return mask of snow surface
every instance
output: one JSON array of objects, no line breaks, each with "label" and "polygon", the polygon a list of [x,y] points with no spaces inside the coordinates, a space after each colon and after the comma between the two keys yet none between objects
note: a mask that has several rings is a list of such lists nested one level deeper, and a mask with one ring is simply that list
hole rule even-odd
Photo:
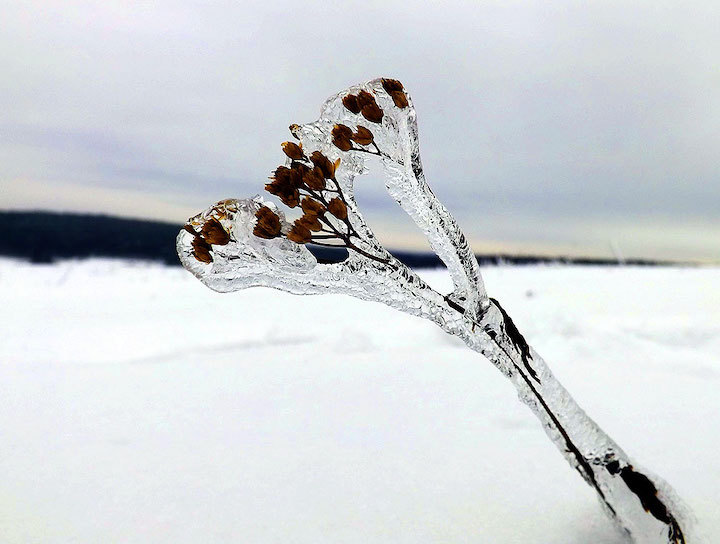
[{"label": "snow surface", "polygon": [[[336,295],[301,297],[261,288],[223,296],[209,290],[182,269],[148,264],[98,260],[43,266],[0,259],[0,543],[213,542],[284,543],[620,543],[624,540],[602,513],[594,493],[557,452],[530,411],[517,400],[512,385],[484,359],[427,322],[378,305]],[[631,268],[529,266],[483,268],[488,292],[500,300],[518,326],[584,408],[636,461],[667,479],[695,513],[710,542],[720,542],[720,268]],[[445,271],[426,271],[421,275],[435,287],[450,289]]]}]

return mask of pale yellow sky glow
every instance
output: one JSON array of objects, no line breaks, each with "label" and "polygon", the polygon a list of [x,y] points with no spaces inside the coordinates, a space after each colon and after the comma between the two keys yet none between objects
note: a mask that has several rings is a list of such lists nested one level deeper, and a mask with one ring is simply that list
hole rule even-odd
[{"label": "pale yellow sky glow", "polygon": [[[717,263],[720,259],[702,258],[707,239],[720,241],[720,225],[700,222],[680,222],[670,226],[650,220],[615,222],[610,229],[603,219],[574,221],[565,219],[547,224],[532,234],[532,222],[526,219],[527,231],[520,235],[514,234],[511,228],[508,237],[494,239],[490,236],[469,236],[475,251],[480,254],[506,254],[612,258],[626,258],[638,255],[651,259],[668,259],[668,255],[677,260]],[[152,194],[146,191],[137,191],[63,183],[48,183],[16,179],[13,183],[0,181],[0,194],[7,209],[21,210],[53,210],[67,212],[88,213],[146,219],[150,218],[173,223],[180,223],[222,197],[209,201],[201,196]],[[390,248],[423,251],[430,251],[428,242],[399,207],[392,213],[368,212],[367,219],[382,242]],[[490,213],[483,220],[492,232],[501,232],[508,221],[514,222],[513,218],[502,218]],[[697,232],[704,232],[704,237],[698,239]],[[662,238],[663,243],[658,246],[657,239]]]}]

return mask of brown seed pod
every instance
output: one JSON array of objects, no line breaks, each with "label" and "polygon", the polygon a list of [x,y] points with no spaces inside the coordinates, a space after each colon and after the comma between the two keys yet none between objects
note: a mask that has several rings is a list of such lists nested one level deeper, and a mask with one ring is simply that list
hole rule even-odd
[{"label": "brown seed pod", "polygon": [[271,210],[267,206],[263,206],[256,211],[255,216],[257,220],[256,224],[253,230],[253,235],[266,239],[272,239],[278,237],[281,233],[281,223],[279,217]]},{"label": "brown seed pod", "polygon": [[408,106],[408,101],[406,96],[403,91],[394,91],[389,93],[392,98],[394,103],[398,108],[403,109]]},{"label": "brown seed pod", "polygon": [[306,214],[297,220],[298,224],[304,226],[309,230],[314,232],[318,232],[322,229],[322,225],[319,220],[317,215]]},{"label": "brown seed pod", "polygon": [[191,225],[187,224],[185,224],[182,229],[193,235],[195,235],[197,234],[193,227]]},{"label": "brown seed pod", "polygon": [[388,78],[382,78],[382,85],[386,92],[390,93],[398,91],[403,91],[404,89],[403,85],[399,80]]},{"label": "brown seed pod", "polygon": [[225,245],[229,243],[230,239],[229,233],[225,230],[220,222],[216,218],[211,218],[201,227],[201,236],[207,243],[215,245]]},{"label": "brown seed pod", "polygon": [[282,202],[291,207],[296,207],[299,203],[299,193],[298,188],[302,186],[302,180],[303,176],[310,168],[300,163],[294,163],[291,169],[284,166],[278,167],[271,178],[271,183],[265,185],[265,189],[271,194],[278,196]]},{"label": "brown seed pod", "polygon": [[213,262],[213,258],[210,252],[211,248],[209,244],[202,239],[199,235],[196,235],[192,242],[193,254],[197,260],[208,264]]},{"label": "brown seed pod", "polygon": [[339,219],[343,220],[347,218],[347,208],[344,202],[340,198],[336,197],[328,201],[328,210],[331,214]]},{"label": "brown seed pod", "polygon": [[283,152],[290,158],[294,160],[300,160],[304,158],[304,155],[302,150],[302,146],[294,143],[295,142],[283,142],[282,145]]},{"label": "brown seed pod", "polygon": [[326,211],[326,207],[321,203],[309,197],[304,197],[301,203],[301,207],[303,211],[307,214],[317,216],[322,214]]},{"label": "brown seed pod", "polygon": [[294,162],[291,167],[290,172],[290,181],[291,185],[295,188],[302,188],[304,183],[304,176],[311,170],[308,166],[302,163],[298,162]]},{"label": "brown seed pod", "polygon": [[358,101],[358,96],[351,94],[345,96],[342,100],[344,106],[351,112],[355,114],[360,113],[361,107]]},{"label": "brown seed pod", "polygon": [[363,116],[369,121],[375,123],[381,123],[383,116],[383,112],[381,108],[373,101],[373,103],[363,106],[361,112]]},{"label": "brown seed pod", "polygon": [[397,107],[402,109],[408,106],[407,96],[404,91],[404,88],[401,82],[395,79],[383,78],[382,81],[382,85],[385,90],[392,98],[394,103]]},{"label": "brown seed pod", "polygon": [[293,226],[287,234],[287,238],[292,241],[299,244],[304,244],[310,241],[311,237],[311,231],[307,227],[300,223],[300,220],[296,220]]},{"label": "brown seed pod", "polygon": [[366,105],[375,103],[375,99],[373,95],[365,90],[362,90],[358,93],[357,98],[358,103],[361,109]]},{"label": "brown seed pod", "polygon": [[333,144],[342,151],[349,151],[352,147],[351,140],[339,137],[333,137]]},{"label": "brown seed pod", "polygon": [[306,186],[315,191],[320,191],[326,188],[325,179],[323,172],[317,165],[313,169],[308,171],[303,177],[303,182]]},{"label": "brown seed pod", "polygon": [[296,207],[299,203],[299,190],[291,185],[281,184],[274,180],[272,183],[265,185],[265,189],[270,193],[278,197],[283,203],[292,208]]},{"label": "brown seed pod", "polygon": [[349,139],[352,135],[352,130],[347,126],[343,124],[335,124],[332,130],[332,135],[335,136],[344,137]]},{"label": "brown seed pod", "polygon": [[290,193],[279,196],[282,202],[286,205],[291,208],[295,208],[299,205],[300,199],[299,191],[296,189]]},{"label": "brown seed pod", "polygon": [[291,171],[288,167],[284,166],[278,166],[275,170],[270,178],[273,183],[277,183],[279,185],[292,185],[291,175]]},{"label": "brown seed pod", "polygon": [[372,132],[368,129],[362,126],[358,126],[356,133],[352,135],[351,139],[355,142],[360,145],[368,145],[373,142],[373,136]]},{"label": "brown seed pod", "polygon": [[352,147],[351,138],[353,133],[351,129],[345,125],[341,124],[338,124],[333,127],[332,132],[333,144],[337,147],[343,151],[349,151]]},{"label": "brown seed pod", "polygon": [[325,178],[330,179],[334,177],[335,168],[333,167],[333,163],[324,155],[320,151],[316,151],[311,154],[310,159],[314,165],[320,168]]}]

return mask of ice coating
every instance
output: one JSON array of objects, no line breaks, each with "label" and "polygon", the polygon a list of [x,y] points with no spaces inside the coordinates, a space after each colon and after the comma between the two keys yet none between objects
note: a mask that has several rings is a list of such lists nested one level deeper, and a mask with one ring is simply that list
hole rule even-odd
[{"label": "ice coating", "polygon": [[[541,357],[531,349],[497,300],[487,298],[478,265],[465,237],[446,208],[435,197],[424,178],[419,152],[416,114],[410,97],[398,81],[377,79],[341,92],[324,102],[319,121],[290,127],[299,147],[291,147],[285,167],[305,171],[312,167],[310,156],[317,151],[335,166],[325,181],[325,190],[301,189],[319,206],[327,209],[330,197],[340,197],[347,208],[347,218],[326,212],[309,217],[322,219],[322,231],[309,233],[315,243],[323,244],[328,237],[349,250],[347,260],[332,264],[319,263],[305,245],[288,239],[293,225],[278,206],[262,198],[222,201],[190,220],[178,236],[177,247],[182,264],[212,290],[227,292],[255,286],[273,287],[297,294],[341,293],[383,303],[410,314],[429,319],[485,356],[516,385],[520,398],[532,409],[562,454],[596,492],[604,509],[635,543],[689,543],[687,515],[669,485],[632,462],[622,449],[588,417],[553,375]],[[357,208],[353,187],[355,177],[364,173],[367,159],[381,159],[387,174],[386,189],[426,235],[433,249],[448,267],[455,288],[451,294],[440,294],[428,286],[417,274],[397,260],[380,244]],[[258,213],[263,207],[279,219],[279,232],[266,239],[255,234]],[[354,102],[346,103],[347,96],[373,98],[367,111]],[[363,129],[371,131],[372,143],[367,143]]]},{"label": "ice coating", "polygon": [[392,197],[414,221],[427,237],[433,250],[447,266],[455,288],[452,297],[459,301],[467,301],[465,305],[474,318],[481,309],[487,306],[487,299],[478,264],[463,233],[450,213],[435,197],[425,179],[420,158],[417,120],[411,97],[406,93],[408,106],[402,109],[395,106],[391,97],[384,91],[382,80],[375,80],[363,85],[355,86],[328,99],[322,107],[320,119],[325,121],[325,127],[340,123],[353,127],[365,121],[344,107],[342,101],[343,97],[364,90],[373,94],[384,113],[382,125],[373,132],[378,147],[382,152],[382,162],[387,174],[386,188]]}]

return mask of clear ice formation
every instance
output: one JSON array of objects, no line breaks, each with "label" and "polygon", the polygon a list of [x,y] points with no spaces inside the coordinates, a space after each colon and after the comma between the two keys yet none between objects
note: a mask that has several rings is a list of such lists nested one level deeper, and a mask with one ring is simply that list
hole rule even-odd
[{"label": "clear ice formation", "polygon": [[[183,265],[207,286],[222,293],[258,286],[272,287],[296,294],[342,293],[381,303],[434,322],[446,332],[462,339],[468,347],[482,354],[515,384],[521,400],[531,408],[560,452],[596,492],[603,508],[632,542],[647,544],[690,542],[689,514],[668,484],[639,466],[582,410],[554,376],[544,361],[526,342],[500,304],[486,294],[477,261],[457,223],[432,192],[425,179],[420,159],[416,115],[410,96],[398,81],[379,78],[350,88],[326,100],[318,121],[290,128],[298,143],[284,144],[286,170],[275,174],[277,188],[271,189],[284,203],[306,214],[292,224],[278,206],[258,196],[250,199],[222,201],[189,220],[177,237],[177,250]],[[397,260],[380,244],[358,210],[353,193],[354,179],[366,171],[365,160],[379,158],[387,175],[386,190],[413,219],[447,267],[454,285],[452,293],[443,295],[427,285],[416,273]],[[320,263],[306,247],[307,242],[323,245],[338,245],[348,248],[348,259],[338,263]],[[322,170],[324,180],[302,177]],[[342,202],[334,212],[330,200],[339,197]],[[302,202],[303,194],[316,204]]]}]

